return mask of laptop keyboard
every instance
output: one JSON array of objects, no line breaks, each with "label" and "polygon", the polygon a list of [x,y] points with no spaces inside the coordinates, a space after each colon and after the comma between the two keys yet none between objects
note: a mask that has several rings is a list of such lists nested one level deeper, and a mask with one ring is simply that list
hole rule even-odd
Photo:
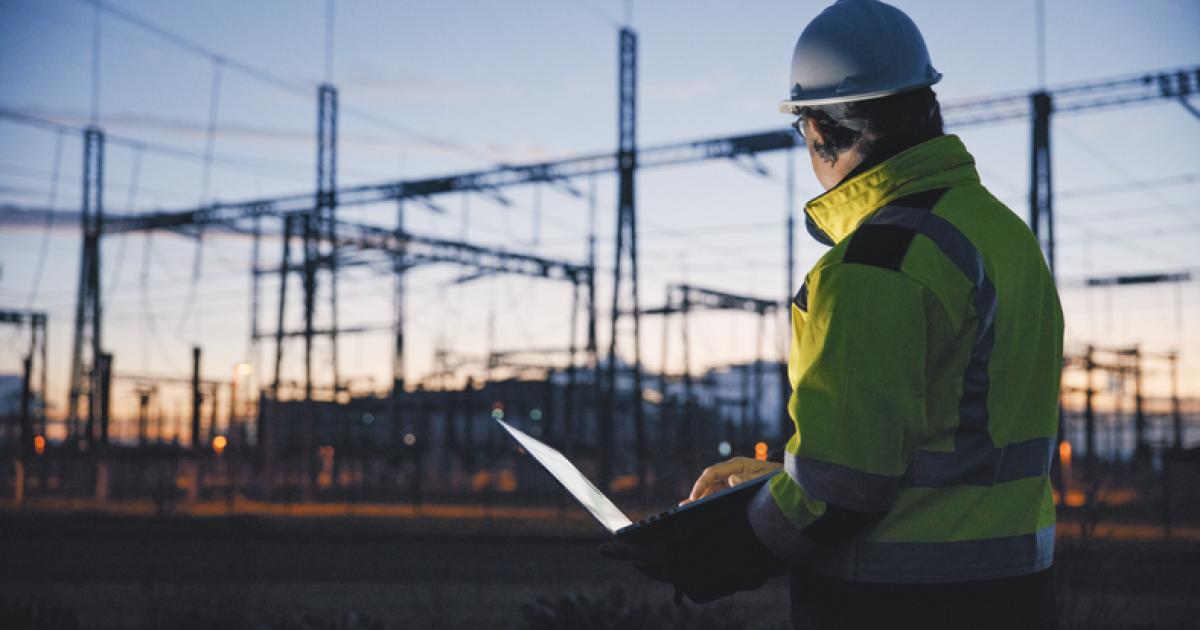
[{"label": "laptop keyboard", "polygon": [[658,520],[670,514],[673,510],[667,510],[662,512],[649,516],[640,520],[635,523],[635,526],[645,525]]}]

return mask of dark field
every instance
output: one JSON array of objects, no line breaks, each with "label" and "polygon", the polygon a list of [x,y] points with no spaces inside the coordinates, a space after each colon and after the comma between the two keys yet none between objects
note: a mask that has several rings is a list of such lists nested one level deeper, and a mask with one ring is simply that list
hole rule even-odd
[{"label": "dark field", "polygon": [[[603,540],[598,527],[572,513],[564,524],[552,509],[523,520],[517,511],[504,518],[352,517],[174,517],[0,513],[0,627],[93,628],[567,628],[667,627],[676,628],[787,628],[786,581],[778,580],[761,589],[704,606],[673,607],[669,589],[644,579],[629,568],[598,557],[596,546]],[[1169,541],[1153,526],[1100,526],[1085,541],[1069,521],[1061,526],[1059,572],[1064,628],[1187,628],[1200,618],[1200,539],[1194,529],[1180,528]]]},{"label": "dark field", "polygon": [[[638,612],[640,603],[648,604],[648,622],[663,612],[689,628],[688,615],[699,612],[726,627],[742,627],[746,619],[785,621],[787,612],[786,582],[719,603],[677,611],[669,602],[672,591],[640,576],[628,567],[600,558],[595,549],[603,540],[592,524],[576,521],[552,534],[546,521],[434,519],[383,519],[155,518],[102,516],[5,516],[1,518],[0,571],[7,614],[13,614],[21,602],[38,602],[52,623],[73,615],[87,628],[187,626],[191,627],[372,628],[499,628],[534,627],[525,622],[520,605],[574,593],[596,601],[576,603],[608,611]],[[618,606],[609,601],[615,585],[626,601]]]}]

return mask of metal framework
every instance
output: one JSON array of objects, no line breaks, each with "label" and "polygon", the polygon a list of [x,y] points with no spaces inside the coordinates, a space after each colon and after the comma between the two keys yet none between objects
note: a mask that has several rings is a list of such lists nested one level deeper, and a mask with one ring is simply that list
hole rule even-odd
[{"label": "metal framework", "polygon": [[[73,437],[83,439],[90,448],[95,439],[95,425],[100,407],[100,373],[98,369],[102,353],[102,319],[100,291],[100,242],[105,222],[103,204],[104,164],[104,132],[95,126],[90,126],[84,131],[83,178],[81,213],[82,246],[75,315],[68,409],[69,431]],[[87,402],[86,426],[80,431],[81,406],[85,398]]]},{"label": "metal framework", "polygon": [[[22,456],[28,458],[34,451],[34,435],[45,435],[46,429],[47,357],[47,316],[46,312],[18,310],[0,310],[0,323],[21,326],[29,325],[30,331],[28,350],[22,359],[23,377],[19,411],[19,443]],[[41,398],[35,405],[35,397]]]},{"label": "metal framework", "polygon": [[628,256],[630,293],[627,299],[632,303],[633,391],[631,404],[634,418],[635,444],[639,481],[645,481],[644,463],[646,447],[641,379],[640,328],[638,285],[638,264],[635,193],[635,179],[638,160],[636,133],[637,37],[629,28],[619,30],[618,64],[618,147],[616,156],[618,177],[618,202],[609,346],[607,356],[607,394],[601,419],[599,442],[601,484],[606,485],[612,481],[616,424],[618,382],[617,355],[622,296],[623,266]]},{"label": "metal framework", "polygon": [[1030,164],[1029,223],[1034,235],[1038,238],[1045,253],[1052,278],[1056,278],[1055,249],[1055,232],[1054,228],[1050,122],[1053,105],[1052,97],[1048,92],[1040,91],[1029,95],[1033,115],[1031,129],[1031,159]]},{"label": "metal framework", "polygon": [[[733,293],[687,284],[671,284],[667,286],[664,305],[641,310],[641,315],[664,316],[664,332],[662,338],[662,367],[659,377],[659,390],[664,399],[659,409],[660,430],[666,431],[666,368],[670,335],[666,330],[667,318],[675,314],[681,314],[681,338],[684,364],[682,373],[684,414],[676,441],[687,446],[686,452],[690,457],[695,451],[692,404],[694,383],[691,372],[689,312],[696,310],[714,310],[746,312],[760,316],[757,344],[758,357],[753,367],[755,400],[763,396],[762,379],[763,325],[767,316],[784,307],[785,303],[775,300]],[[743,409],[750,398],[745,391]]]},{"label": "metal framework", "polygon": [[[412,180],[398,180],[339,188],[336,195],[340,206],[371,204],[406,199],[426,201],[437,195],[466,192],[486,193],[504,202],[498,191],[502,188],[540,182],[563,184],[572,179],[618,171],[618,159],[614,153],[597,153],[563,159],[517,165],[506,164],[493,168]],[[1200,87],[1200,65],[1066,85],[1045,91],[1052,96],[1055,113],[1095,111],[1163,100],[1181,100],[1195,94]],[[242,220],[260,216],[279,216],[289,212],[311,210],[311,192],[230,203],[213,203],[186,209],[107,218],[104,225],[107,233],[153,229],[185,228],[200,224],[239,225]],[[776,129],[743,134],[704,138],[637,149],[636,167],[653,168],[717,159],[743,159],[757,154],[803,146],[792,131]],[[943,104],[942,111],[948,128],[993,124],[1032,119],[1030,94],[1022,92]]]},{"label": "metal framework", "polygon": [[[318,87],[318,138],[316,202],[310,219],[305,224],[304,236],[305,284],[305,363],[306,399],[311,399],[313,324],[318,266],[327,268],[330,286],[330,311],[331,325],[328,331],[331,353],[332,381],[335,393],[341,389],[337,338],[338,328],[337,251],[336,242],[338,225],[336,219],[337,200],[336,179],[337,153],[337,90],[331,85],[323,84]],[[316,264],[319,257],[323,264]]]},{"label": "metal framework", "polygon": [[1185,282],[1192,280],[1192,273],[1187,271],[1169,272],[1096,277],[1086,278],[1086,287],[1104,287]]},{"label": "metal framework", "polygon": [[[568,277],[566,265],[544,265],[533,257],[519,257],[455,241],[418,238],[405,233],[401,222],[396,230],[363,226],[351,227],[335,219],[336,206],[407,200],[431,206],[434,195],[471,191],[507,203],[501,188],[544,181],[577,195],[569,180],[584,176],[617,172],[619,180],[618,226],[608,383],[610,390],[601,430],[602,479],[611,480],[616,407],[616,344],[621,316],[633,316],[635,424],[639,452],[645,448],[642,419],[637,281],[637,254],[634,182],[637,169],[723,158],[762,174],[767,170],[754,159],[759,153],[796,148],[802,142],[788,129],[700,139],[640,149],[636,146],[636,35],[627,28],[619,33],[618,151],[522,165],[505,164],[492,168],[432,178],[393,181],[342,188],[336,187],[336,91],[329,85],[320,86],[318,121],[318,178],[316,199],[308,193],[128,216],[104,216],[102,204],[103,133],[93,126],[85,130],[83,226],[84,235],[71,376],[70,417],[74,428],[79,422],[82,399],[88,397],[88,440],[93,435],[101,351],[101,315],[99,299],[99,240],[103,234],[162,229],[186,234],[205,226],[258,233],[261,217],[284,218],[285,253],[293,235],[303,236],[306,364],[306,389],[311,390],[311,338],[318,333],[313,320],[318,269],[330,268],[332,324],[325,332],[336,340],[336,266],[355,262],[341,253],[341,249],[386,249],[396,265],[474,261],[473,267],[513,273]],[[1053,268],[1053,217],[1050,169],[1049,122],[1053,112],[1091,111],[1161,100],[1178,100],[1184,104],[1200,85],[1200,66],[1063,86],[1035,94],[1019,93],[944,105],[943,112],[948,127],[989,124],[1030,118],[1034,125],[1031,165],[1031,224],[1036,232],[1045,220],[1048,259]],[[626,256],[633,308],[619,308]],[[281,319],[276,329],[277,364],[285,331]],[[285,276],[292,269],[287,255],[278,271]],[[402,333],[397,329],[397,356],[402,356]],[[286,277],[280,288],[281,304],[287,293]],[[589,297],[594,289],[594,279],[588,271]],[[338,376],[334,360],[335,395]]]}]

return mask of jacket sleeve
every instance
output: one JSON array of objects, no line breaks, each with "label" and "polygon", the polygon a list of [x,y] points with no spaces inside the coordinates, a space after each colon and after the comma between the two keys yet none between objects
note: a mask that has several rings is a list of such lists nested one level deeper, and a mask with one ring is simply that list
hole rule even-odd
[{"label": "jacket sleeve", "polygon": [[840,532],[852,537],[892,505],[914,448],[909,439],[926,421],[926,288],[899,272],[871,265],[837,262],[809,273],[806,312],[796,313],[789,366],[793,388],[789,409],[797,430],[785,446],[785,475],[778,475],[749,504],[751,527],[768,548],[791,565],[802,565],[815,544],[835,541]]}]

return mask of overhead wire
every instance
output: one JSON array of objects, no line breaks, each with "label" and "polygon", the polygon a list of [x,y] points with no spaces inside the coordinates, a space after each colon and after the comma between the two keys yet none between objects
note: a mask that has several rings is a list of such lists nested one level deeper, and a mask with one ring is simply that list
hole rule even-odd
[{"label": "overhead wire", "polygon": [[149,33],[180,49],[211,60],[224,59],[230,68],[260,82],[286,92],[310,98],[314,92],[315,85],[311,86],[303,82],[285,78],[248,63],[221,54],[191,39],[162,27],[138,15],[109,3],[98,0],[72,0],[80,4],[93,5],[102,11],[145,32]]},{"label": "overhead wire", "polygon": [[325,46],[325,68],[324,79],[326,83],[332,83],[334,58],[335,12],[334,0],[326,0]]},{"label": "overhead wire", "polygon": [[210,93],[209,113],[205,141],[204,159],[202,168],[200,196],[201,204],[208,204],[211,200],[211,183],[212,163],[217,131],[219,108],[222,69],[222,61],[218,59],[213,61],[212,78]]},{"label": "overhead wire", "polygon": [[[145,330],[149,333],[149,337],[155,344],[159,351],[159,356],[175,367],[174,357],[159,332],[156,319],[150,307],[148,286],[149,280],[150,259],[154,256],[153,247],[153,232],[146,232],[144,237],[142,263],[140,278],[140,302],[143,322]],[[149,371],[149,361],[147,335],[141,335],[142,347],[142,371]]]},{"label": "overhead wire", "polygon": [[1136,177],[1122,164],[1116,161],[1067,127],[1060,126],[1058,131],[1073,144],[1084,151],[1095,160],[1104,165],[1113,172],[1128,178],[1128,184],[1134,187],[1137,191],[1153,197],[1165,206],[1172,206],[1177,205],[1172,201],[1167,199],[1157,187],[1143,183]]},{"label": "overhead wire", "polygon": [[[210,202],[212,158],[216,140],[219,111],[222,67],[224,62],[218,57],[213,60],[212,78],[205,149],[205,159],[203,166],[200,195],[200,203],[205,206]],[[193,256],[192,273],[188,292],[177,328],[177,334],[181,334],[188,322],[192,320],[193,306],[195,301],[199,279],[203,262],[205,225],[201,223],[196,226],[195,240],[193,248]],[[195,319],[197,331],[200,329],[200,321],[198,315]],[[197,337],[201,335],[197,332]]]},{"label": "overhead wire", "polygon": [[[229,154],[214,154],[212,158],[213,164],[240,171],[251,170],[258,174],[291,181],[303,180],[307,182],[309,178],[296,174],[298,169],[308,169],[308,165],[271,158],[267,158]],[[106,144],[127,146],[131,148],[141,148],[152,153],[203,162],[206,159],[204,153],[175,146],[115,134],[105,133]],[[0,118],[19,124],[55,131],[82,134],[86,128],[49,120],[43,117],[0,106]]]},{"label": "overhead wire", "polygon": [[[219,60],[227,67],[246,76],[285,92],[311,100],[316,91],[316,83],[289,79],[242,60],[221,53],[126,10],[99,0],[72,0],[82,4],[92,4],[110,15],[153,35],[181,49],[215,62]],[[341,103],[340,110],[372,125],[417,139],[429,145],[491,163],[498,164],[494,157],[482,152],[400,123],[361,108]],[[332,74],[332,33],[328,32],[327,54],[328,72]],[[332,19],[330,19],[326,29],[332,29]],[[329,8],[330,17],[333,11]]]},{"label": "overhead wire", "polygon": [[91,71],[91,98],[90,121],[93,126],[98,125],[99,117],[100,80],[101,32],[101,25],[100,4],[99,0],[93,0],[94,11],[93,16],[93,29]]},{"label": "overhead wire", "polygon": [[[141,173],[142,151],[138,150],[134,155],[125,206],[127,213],[132,213],[136,206],[136,202]],[[119,246],[115,268],[108,284],[108,289],[104,301],[105,307],[112,298],[119,283],[124,264],[126,247],[129,237],[129,233],[122,233],[119,237]]]},{"label": "overhead wire", "polygon": [[574,6],[581,10],[593,18],[615,29],[620,29],[622,26],[620,22],[597,7],[593,6],[588,0],[576,0]]},{"label": "overhead wire", "polygon": [[[1067,128],[1059,127],[1060,133],[1073,144],[1110,170],[1126,178],[1125,186],[1130,190],[1145,194],[1156,199],[1165,207],[1184,209],[1181,205],[1175,203],[1165,197],[1157,186],[1151,185],[1135,176],[1122,164],[1116,161]],[[1072,224],[1077,228],[1095,237],[1150,258],[1155,258],[1173,264],[1182,264],[1182,260],[1176,256],[1165,253],[1159,248],[1145,247],[1129,241],[1142,237],[1161,237],[1182,232],[1178,228],[1153,230],[1140,235],[1129,232],[1118,234],[1099,232],[1074,220],[1064,217],[1066,223]],[[1185,181],[1190,184],[1191,179],[1187,176],[1181,179],[1177,176],[1174,181]],[[1106,185],[1109,190],[1113,190],[1113,185]],[[1190,226],[1195,229],[1200,226]]]},{"label": "overhead wire", "polygon": [[50,190],[46,204],[46,219],[39,253],[29,296],[27,300],[27,307],[32,308],[36,304],[47,259],[51,232],[54,224],[63,149],[63,135],[60,131],[56,136],[54,155],[52,163]]},{"label": "overhead wire", "polygon": [[[95,2],[94,4],[98,7],[100,6],[100,2]],[[464,195],[464,207],[466,203],[465,200],[466,195]],[[330,2],[328,6],[332,6],[332,2]],[[678,237],[681,235],[675,235],[672,237]],[[75,0],[81,2],[84,0]],[[464,224],[464,230],[465,228],[465,222]],[[328,75],[328,71],[327,69],[327,73]],[[104,5],[107,6],[109,5]]]},{"label": "overhead wire", "polygon": [[[7,173],[17,177],[44,182],[54,182],[56,178],[54,171],[4,163],[0,163],[0,174]],[[187,193],[180,191],[147,186],[139,183],[139,187],[142,192],[151,193],[168,197],[194,199],[194,193]],[[63,178],[59,180],[59,185],[77,189],[82,188],[82,183],[67,178],[72,174],[64,174]],[[106,176],[106,184],[110,186],[128,186],[130,182],[123,180],[111,179]],[[43,196],[45,191],[39,191],[39,196]]]}]

